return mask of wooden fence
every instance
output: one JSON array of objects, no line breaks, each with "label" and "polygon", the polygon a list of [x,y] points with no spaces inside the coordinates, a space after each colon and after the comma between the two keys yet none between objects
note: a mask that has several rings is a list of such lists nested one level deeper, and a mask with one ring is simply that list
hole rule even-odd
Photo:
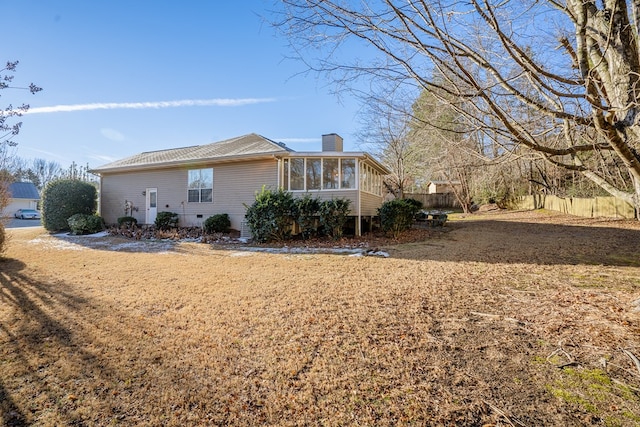
[{"label": "wooden fence", "polygon": [[516,206],[521,209],[546,209],[583,217],[599,217],[618,218],[635,219],[635,208],[623,200],[613,197],[575,198],[562,198],[557,196],[541,195],[536,195],[532,196],[523,196]]},{"label": "wooden fence", "polygon": [[418,200],[422,202],[425,209],[440,208],[459,208],[460,205],[453,193],[439,193],[429,194],[409,193],[405,193],[403,198],[410,198]]},{"label": "wooden fence", "polygon": [[[564,198],[556,196],[546,195],[534,195],[532,196],[525,196],[520,199],[516,207],[520,209],[546,209],[583,217],[600,217],[633,219],[636,217],[634,207],[623,200],[613,197],[577,198]],[[421,201],[425,209],[442,208],[457,208],[461,207],[453,193],[419,194],[421,193],[405,193],[404,198],[412,198]]]}]

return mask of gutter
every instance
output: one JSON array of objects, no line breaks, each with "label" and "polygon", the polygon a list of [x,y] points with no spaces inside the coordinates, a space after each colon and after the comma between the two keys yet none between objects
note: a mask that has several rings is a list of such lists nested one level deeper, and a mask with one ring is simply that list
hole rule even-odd
[{"label": "gutter", "polygon": [[277,158],[277,153],[264,153],[258,155],[254,154],[242,155],[238,155],[216,158],[208,158],[184,160],[178,160],[160,163],[144,164],[138,164],[122,166],[118,166],[110,168],[95,168],[88,171],[91,173],[99,175],[113,173],[141,171],[162,169],[178,167],[182,167],[199,166],[239,162],[251,160],[260,160]]}]

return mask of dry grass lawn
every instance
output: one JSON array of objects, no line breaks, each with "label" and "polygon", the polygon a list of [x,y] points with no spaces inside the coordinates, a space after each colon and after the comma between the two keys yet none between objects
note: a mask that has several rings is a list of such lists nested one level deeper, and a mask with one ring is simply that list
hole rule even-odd
[{"label": "dry grass lawn", "polygon": [[541,211],[533,212],[492,212],[455,218],[425,241],[386,246],[390,258],[319,254],[258,253],[200,243],[130,242],[118,237],[52,237],[39,228],[9,230],[9,248],[0,264],[0,422],[7,426],[92,425],[328,425],[562,426],[581,425],[633,426],[640,424],[640,263],[640,224],[632,221],[587,220]]}]

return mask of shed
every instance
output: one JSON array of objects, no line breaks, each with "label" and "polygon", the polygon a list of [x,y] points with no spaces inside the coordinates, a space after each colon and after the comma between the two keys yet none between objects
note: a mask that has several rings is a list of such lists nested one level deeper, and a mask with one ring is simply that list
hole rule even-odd
[{"label": "shed", "polygon": [[428,194],[452,193],[454,186],[460,186],[462,182],[458,181],[438,180],[433,180],[428,183],[427,188]]}]

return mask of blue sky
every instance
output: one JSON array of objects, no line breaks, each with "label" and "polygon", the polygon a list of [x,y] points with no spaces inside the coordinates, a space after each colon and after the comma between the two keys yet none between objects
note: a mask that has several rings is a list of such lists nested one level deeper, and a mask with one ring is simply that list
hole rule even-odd
[{"label": "blue sky", "polygon": [[94,167],[140,152],[208,143],[254,132],[284,143],[298,151],[319,151],[321,134],[336,132],[345,139],[345,150],[359,150],[356,135],[360,128],[357,116],[359,104],[347,95],[337,99],[327,81],[313,74],[304,74],[304,64],[285,58],[292,55],[286,42],[265,20],[273,3],[267,0],[135,1],[44,1],[21,0],[8,3],[2,8],[5,39],[2,61],[20,60],[14,83],[18,85],[34,82],[45,90],[35,95],[15,90],[3,90],[0,105],[29,103],[32,111],[22,118],[23,128],[15,140],[18,144],[17,155],[24,158],[42,158],[55,161],[66,167],[73,161]]}]

